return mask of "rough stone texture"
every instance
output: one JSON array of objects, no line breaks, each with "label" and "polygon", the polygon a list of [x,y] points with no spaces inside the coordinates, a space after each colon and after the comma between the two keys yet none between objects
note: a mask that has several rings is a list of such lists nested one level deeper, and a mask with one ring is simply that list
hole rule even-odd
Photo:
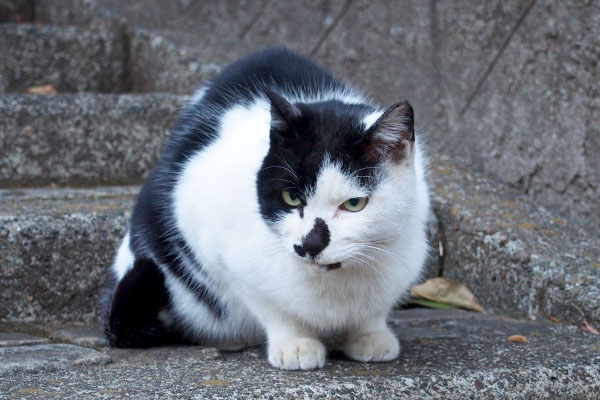
[{"label": "rough stone texture", "polygon": [[48,339],[34,336],[25,333],[15,332],[0,332],[0,347],[18,346],[25,345],[41,344],[46,343],[49,341]]},{"label": "rough stone texture", "polygon": [[53,340],[65,342],[85,347],[101,347],[106,345],[106,341],[102,329],[95,327],[93,328],[63,329],[53,332],[50,336]]},{"label": "rough stone texture", "polygon": [[434,186],[434,197],[437,201],[436,210],[445,238],[445,253],[442,269],[442,276],[456,279],[468,286],[488,311],[511,314],[552,317],[573,323],[580,323],[584,320],[600,326],[600,239],[595,235],[591,235],[574,222],[570,222],[551,212],[530,202],[526,196],[511,190],[501,183],[492,181],[464,168],[447,158],[441,158],[433,162],[432,179]]},{"label": "rough stone texture", "polygon": [[161,148],[187,98],[173,95],[109,95],[81,94],[48,96],[30,95],[0,95],[0,186],[9,187],[56,184],[61,185],[65,184],[88,186],[103,184],[139,183],[153,168],[159,156]]},{"label": "rough stone texture", "polygon": [[83,91],[118,92],[124,90],[124,69],[123,57],[125,49],[119,33],[104,30],[100,31],[92,31],[82,28],[8,24],[0,24],[0,31],[0,71],[0,92],[19,92],[31,86],[50,84],[59,92]]},{"label": "rough stone texture", "polygon": [[7,22],[21,22],[32,21],[34,17],[34,0],[3,0],[0,4],[0,23]]},{"label": "rough stone texture", "polygon": [[217,2],[180,1],[173,4],[152,0],[124,2],[118,0],[44,2],[36,11],[55,23],[85,23],[112,19],[158,31],[173,41],[201,48],[203,52],[228,62],[251,50],[273,44],[285,44],[314,56],[342,77],[355,83],[386,104],[406,97],[416,105],[417,125],[432,136],[431,142],[462,157],[475,168],[517,187],[537,202],[549,206],[597,231],[600,226],[600,166],[597,155],[600,148],[599,118],[600,113],[598,63],[600,51],[600,7],[596,2],[584,1],[553,3],[538,1],[441,2],[436,0],[399,2],[355,0],[323,2],[240,2],[233,0]]},{"label": "rough stone texture", "polygon": [[[63,370],[78,367],[87,367],[95,365],[103,365],[110,362],[110,357],[105,354],[89,349],[67,344],[43,344],[39,345],[8,347],[0,347],[0,376],[5,375],[11,375],[21,372],[35,372],[59,370]],[[8,393],[4,388],[1,393]],[[7,382],[9,379],[3,379],[2,382]]]},{"label": "rough stone texture", "polygon": [[[168,347],[139,350],[105,349],[113,361],[110,365],[67,369],[39,374],[19,373],[0,381],[0,393],[21,398],[37,398],[55,396],[74,399],[89,396],[96,398],[270,398],[405,398],[440,399],[488,398],[519,399],[596,399],[600,394],[600,357],[598,336],[584,333],[574,327],[554,324],[517,321],[475,313],[416,309],[395,312],[390,321],[400,339],[403,349],[399,359],[393,362],[368,364],[351,362],[339,355],[330,355],[324,369],[315,371],[279,371],[269,365],[262,349],[254,348],[238,353],[226,353],[199,347]],[[507,337],[514,334],[525,335],[529,342],[525,344],[509,342]]]},{"label": "rough stone texture", "polygon": [[209,58],[213,60],[217,59],[201,47],[194,47],[179,45],[160,35],[143,29],[130,30],[129,39],[129,72],[131,83],[131,89],[136,92],[150,92],[154,91],[187,94],[191,94],[197,90],[204,81],[216,75],[221,69],[221,63],[206,60]]},{"label": "rough stone texture", "polygon": [[[600,227],[600,139],[600,35],[600,5],[594,2],[564,2],[552,3],[537,1],[517,28],[498,59],[485,74],[475,74],[482,84],[464,91],[472,96],[463,102],[449,133],[443,140],[455,153],[468,160],[474,168],[514,185],[531,196],[531,201],[555,208],[571,219],[577,219],[596,230]],[[455,15],[459,13],[444,12],[439,15]],[[453,2],[442,2],[447,5]]]},{"label": "rough stone texture", "polygon": [[135,189],[119,188],[120,189],[2,191],[0,197],[0,279],[2,286],[0,293],[0,322],[54,321],[69,320],[89,321],[97,318],[99,314],[100,299],[106,281],[108,268],[113,259],[116,246],[126,227]]}]

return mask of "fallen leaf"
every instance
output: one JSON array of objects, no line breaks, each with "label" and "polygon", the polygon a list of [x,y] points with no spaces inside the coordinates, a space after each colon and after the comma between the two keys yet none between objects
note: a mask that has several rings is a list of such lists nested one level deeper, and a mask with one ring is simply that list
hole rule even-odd
[{"label": "fallen leaf", "polygon": [[56,89],[51,85],[49,84],[47,85],[43,85],[28,87],[30,88],[25,89],[24,94],[29,94],[52,95],[57,93]]},{"label": "fallen leaf", "polygon": [[527,338],[521,335],[513,335],[508,337],[508,340],[512,342],[524,343],[528,343]]},{"label": "fallen leaf", "polygon": [[584,320],[581,326],[581,328],[583,331],[591,333],[596,335],[600,335],[600,333],[597,329],[592,326],[585,320]]},{"label": "fallen leaf", "polygon": [[424,299],[414,299],[406,303],[411,304],[419,306],[437,309],[457,309],[460,307],[450,304],[432,301]]},{"label": "fallen leaf", "polygon": [[549,318],[552,322],[556,323],[560,323],[560,320],[558,318],[551,316],[549,316]]},{"label": "fallen leaf", "polygon": [[423,298],[438,303],[442,303],[480,312],[485,312],[485,310],[480,304],[469,289],[459,282],[443,278],[433,278],[419,285],[411,287],[411,295],[414,297]]}]

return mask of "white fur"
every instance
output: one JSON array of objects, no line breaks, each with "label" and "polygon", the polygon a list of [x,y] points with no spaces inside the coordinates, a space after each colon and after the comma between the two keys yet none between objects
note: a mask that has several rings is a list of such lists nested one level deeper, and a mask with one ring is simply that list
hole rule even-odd
[{"label": "white fur", "polygon": [[129,245],[130,241],[130,235],[128,231],[123,239],[119,248],[116,255],[113,265],[113,271],[117,280],[120,281],[123,277],[133,266],[134,260],[134,256],[131,250]]}]

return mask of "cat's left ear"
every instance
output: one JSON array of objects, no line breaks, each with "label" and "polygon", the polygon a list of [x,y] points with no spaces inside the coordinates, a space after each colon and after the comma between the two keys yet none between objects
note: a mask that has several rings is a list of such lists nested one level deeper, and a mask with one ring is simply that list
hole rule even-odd
[{"label": "cat's left ear", "polygon": [[406,153],[412,151],[415,139],[414,132],[414,115],[412,106],[406,101],[402,101],[393,105],[381,115],[381,117],[366,131],[366,146],[364,156],[371,161],[379,161],[385,159],[389,159],[395,162],[400,162],[404,157]]},{"label": "cat's left ear", "polygon": [[292,139],[298,138],[294,128],[294,122],[301,118],[301,112],[299,108],[280,95],[269,90],[266,94],[267,94],[271,104],[271,138],[283,143],[284,143]]}]

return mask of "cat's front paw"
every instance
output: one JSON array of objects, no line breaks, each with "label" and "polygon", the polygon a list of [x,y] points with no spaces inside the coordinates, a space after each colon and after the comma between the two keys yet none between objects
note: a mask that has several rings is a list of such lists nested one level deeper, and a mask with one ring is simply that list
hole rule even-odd
[{"label": "cat's front paw", "polygon": [[346,356],[354,360],[365,362],[376,362],[389,361],[394,359],[399,355],[400,349],[400,345],[396,337],[388,330],[382,330],[369,333],[352,338],[344,344],[343,349]]},{"label": "cat's front paw", "polygon": [[269,362],[275,367],[288,370],[306,370],[318,368],[322,368],[325,362],[326,350],[324,345],[319,340],[312,338],[304,337],[302,338],[292,338],[269,345],[268,356]]}]

